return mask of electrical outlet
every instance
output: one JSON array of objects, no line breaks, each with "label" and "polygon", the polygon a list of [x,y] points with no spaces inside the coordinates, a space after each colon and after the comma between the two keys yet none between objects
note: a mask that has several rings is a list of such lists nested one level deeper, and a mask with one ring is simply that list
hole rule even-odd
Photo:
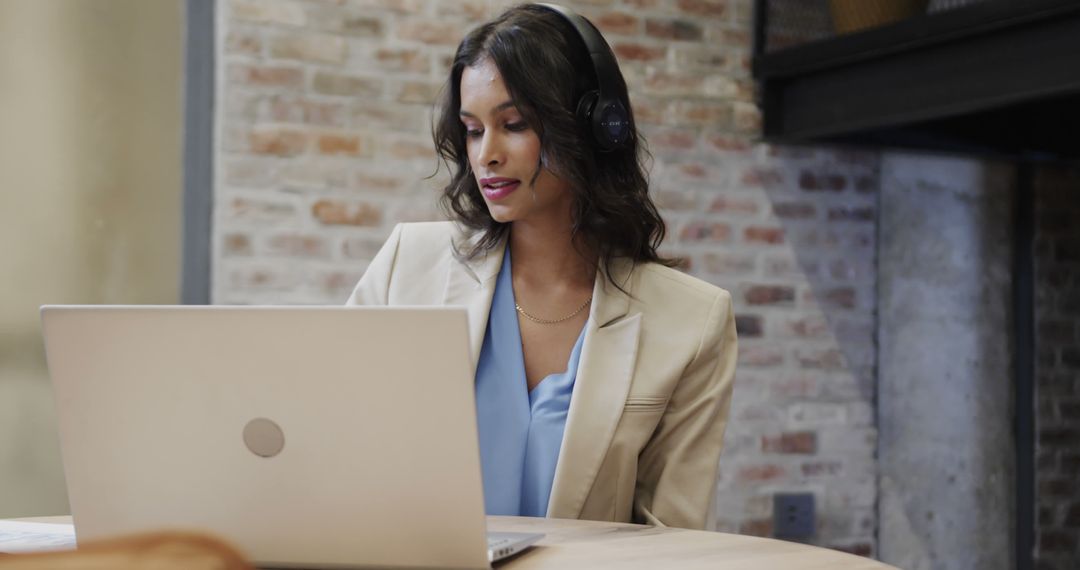
[{"label": "electrical outlet", "polygon": [[815,510],[814,495],[810,493],[779,493],[774,495],[774,514],[773,518],[774,528],[773,537],[789,539],[809,539],[815,534]]}]

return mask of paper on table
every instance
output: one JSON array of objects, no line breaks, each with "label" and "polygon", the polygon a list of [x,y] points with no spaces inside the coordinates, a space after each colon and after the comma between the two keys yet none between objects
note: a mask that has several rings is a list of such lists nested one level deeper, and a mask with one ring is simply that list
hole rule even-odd
[{"label": "paper on table", "polygon": [[72,549],[76,547],[76,539],[73,524],[59,524],[0,520],[0,553],[15,553],[56,550]]}]

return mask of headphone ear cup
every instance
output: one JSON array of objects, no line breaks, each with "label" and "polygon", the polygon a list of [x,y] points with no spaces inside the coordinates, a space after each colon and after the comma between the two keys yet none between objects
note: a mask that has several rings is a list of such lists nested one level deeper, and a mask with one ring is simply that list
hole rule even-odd
[{"label": "headphone ear cup", "polygon": [[595,140],[595,132],[593,126],[593,115],[597,103],[599,99],[599,92],[595,90],[586,92],[580,99],[577,106],[576,115],[580,128],[587,132],[589,138]]}]

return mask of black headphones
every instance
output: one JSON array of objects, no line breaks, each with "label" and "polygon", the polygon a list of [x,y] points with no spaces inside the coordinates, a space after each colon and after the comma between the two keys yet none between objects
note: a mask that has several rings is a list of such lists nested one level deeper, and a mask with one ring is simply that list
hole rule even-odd
[{"label": "black headphones", "polygon": [[632,130],[629,112],[617,96],[618,64],[610,48],[600,33],[589,20],[564,7],[555,4],[541,3],[537,5],[548,9],[561,16],[573,27],[588,49],[597,80],[598,90],[586,92],[579,100],[576,112],[578,119],[591,131],[596,142],[603,151],[612,151],[626,147],[630,141]]}]

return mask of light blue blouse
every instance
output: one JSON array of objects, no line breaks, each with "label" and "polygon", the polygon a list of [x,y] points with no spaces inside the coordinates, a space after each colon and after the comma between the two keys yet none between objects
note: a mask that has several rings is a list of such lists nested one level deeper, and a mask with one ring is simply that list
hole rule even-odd
[{"label": "light blue blouse", "polygon": [[546,513],[584,337],[584,326],[571,352],[565,372],[548,375],[532,391],[528,390],[511,276],[510,249],[508,245],[495,289],[487,327],[476,371],[476,402],[486,514],[544,517]]}]

